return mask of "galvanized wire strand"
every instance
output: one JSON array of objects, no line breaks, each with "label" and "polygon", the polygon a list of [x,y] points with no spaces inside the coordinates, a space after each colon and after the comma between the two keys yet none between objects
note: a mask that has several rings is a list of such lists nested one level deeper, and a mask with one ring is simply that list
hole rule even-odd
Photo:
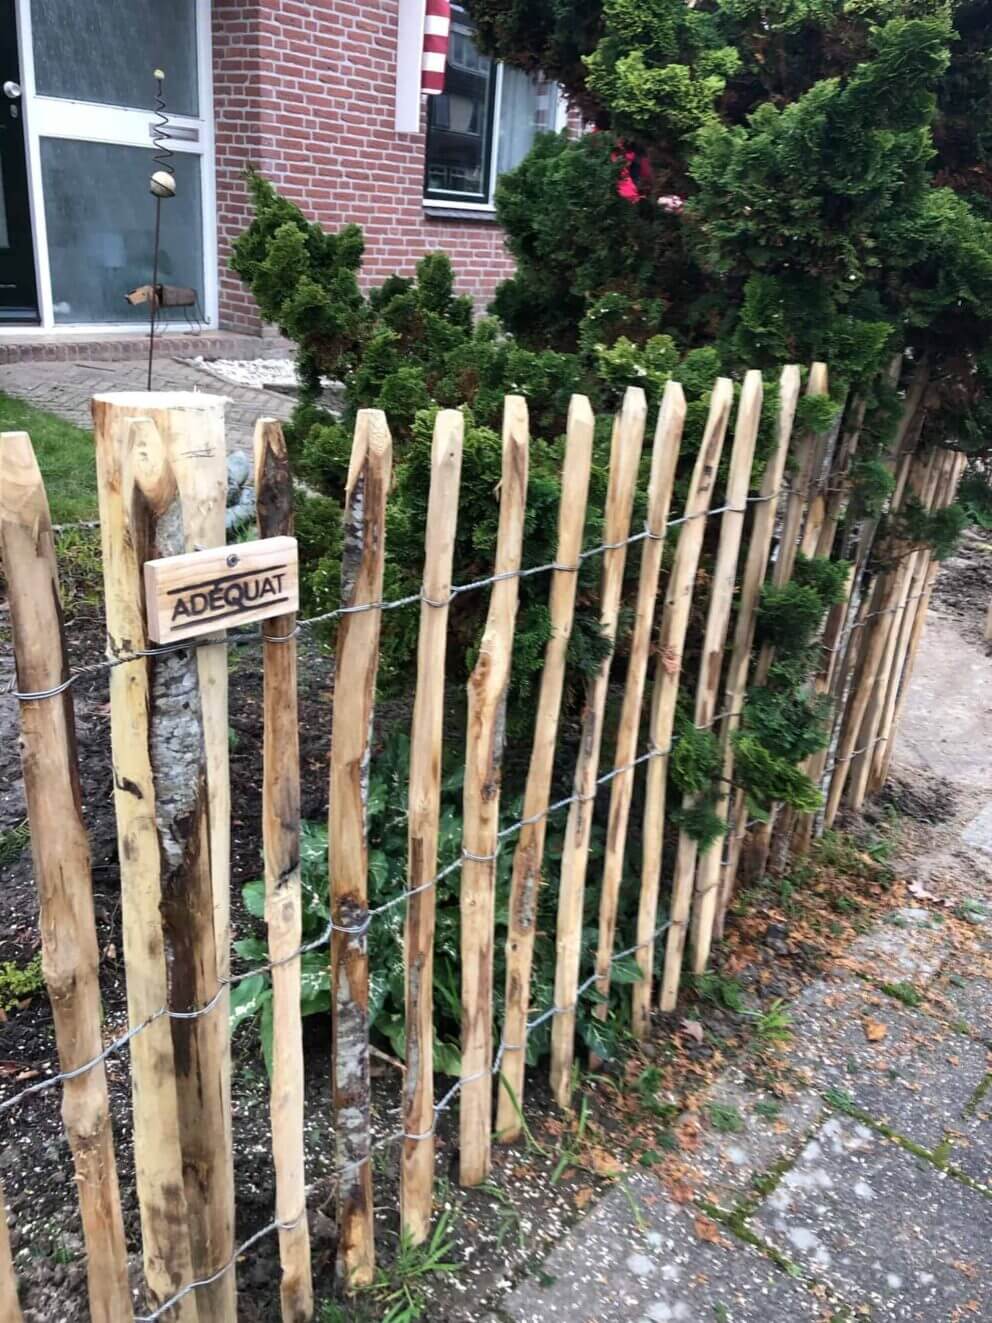
[{"label": "galvanized wire strand", "polygon": [[[31,1085],[0,1104],[0,1116],[30,1096],[44,1092],[85,1073],[125,1047],[139,1034],[163,1017],[173,1020],[192,1020],[208,1014],[215,1009],[226,989],[253,977],[262,976],[311,952],[327,947],[334,932],[352,936],[363,936],[375,918],[404,904],[412,897],[437,887],[439,883],[460,869],[465,858],[488,862],[496,861],[504,841],[527,826],[558,813],[574,804],[595,799],[595,791],[587,796],[575,792],[550,804],[543,811],[514,821],[497,831],[497,850],[492,855],[478,856],[463,849],[457,858],[437,871],[433,877],[416,887],[403,890],[379,905],[368,910],[360,923],[351,925],[337,924],[332,917],[319,935],[284,956],[219,980],[218,989],[204,1006],[179,1012],[163,1006],[115,1040],[89,1061],[69,1071],[61,1071]],[[676,735],[664,749],[650,748],[630,761],[599,776],[594,783],[596,791],[619,776],[654,758],[668,756],[682,737]],[[708,729],[726,718],[740,714],[727,711],[716,714],[708,723],[695,729]]]},{"label": "galvanized wire strand", "polygon": [[[412,1134],[403,1130],[394,1131],[370,1142],[364,1155],[340,1166],[332,1174],[332,1179],[341,1180],[371,1162],[375,1153],[401,1142],[422,1142],[435,1136],[439,1118],[452,1107],[463,1089],[468,1085],[486,1077],[499,1078],[505,1053],[523,1051],[531,1034],[555,1016],[575,1012],[580,1001],[602,976],[600,971],[591,975],[579,985],[574,1002],[564,1007],[553,1005],[527,1021],[522,1043],[510,1044],[501,1038],[491,1067],[457,1079],[432,1107],[433,1119],[430,1128],[425,1132]],[[274,1219],[254,1233],[239,1245],[225,1263],[209,1276],[189,1283],[148,1314],[136,1315],[133,1323],[156,1323],[191,1293],[213,1283],[235,1268],[239,1259],[254,1245],[271,1234],[298,1226],[307,1213],[305,1208],[290,1222]],[[610,967],[653,943],[672,926],[667,920],[647,938],[615,954],[609,962]]]},{"label": "galvanized wire strand", "polygon": [[219,638],[213,635],[158,646],[136,649],[73,669],[62,683],[47,690],[26,692],[16,689],[16,680],[11,681],[6,691],[20,702],[42,701],[62,694],[84,676],[110,670],[137,661],[201,647],[228,644],[235,647],[288,642],[303,631],[349,615],[396,610],[420,603],[435,607],[447,607],[456,597],[491,586],[509,579],[523,579],[550,572],[576,572],[586,560],[635,544],[645,539],[660,539],[669,530],[696,519],[713,517],[729,512],[742,513],[748,505],[775,499],[789,488],[782,486],[773,494],[748,496],[743,506],[726,505],[667,520],[663,531],[657,533],[646,527],[620,540],[598,544],[581,552],[575,564],[569,565],[554,561],[535,566],[497,573],[451,587],[445,600],[432,600],[422,590],[401,597],[337,608],[297,622],[293,630],[285,635],[266,637],[262,631]]}]

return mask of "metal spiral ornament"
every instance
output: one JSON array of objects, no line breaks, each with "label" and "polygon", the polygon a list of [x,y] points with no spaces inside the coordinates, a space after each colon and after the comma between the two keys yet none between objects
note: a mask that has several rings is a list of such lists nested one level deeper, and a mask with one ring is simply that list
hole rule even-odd
[{"label": "metal spiral ornament", "polygon": [[153,248],[153,269],[149,309],[149,342],[147,388],[151,392],[155,332],[160,303],[158,278],[162,200],[174,197],[176,192],[176,183],[174,171],[170,163],[173,153],[168,146],[170,121],[165,109],[164,86],[165,72],[158,68],[154,72],[156,87],[154,102],[155,121],[151,127],[154,169],[150,179],[150,190],[155,199],[155,222]]}]

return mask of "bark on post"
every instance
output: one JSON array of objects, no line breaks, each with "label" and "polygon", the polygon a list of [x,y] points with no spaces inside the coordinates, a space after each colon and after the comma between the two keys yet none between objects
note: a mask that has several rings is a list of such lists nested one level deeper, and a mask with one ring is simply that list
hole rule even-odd
[{"label": "bark on post", "polygon": [[[297,677],[296,612],[263,620],[263,764],[262,827],[269,959],[272,963],[273,1041],[270,1100],[273,1160],[276,1188],[276,1216],[285,1227],[279,1231],[282,1323],[304,1323],[313,1317],[313,1290],[306,1206],[304,1150],[304,1067],[302,1041],[300,957],[292,958],[302,941],[302,909],[300,867],[300,780]],[[281,423],[268,418],[257,421],[254,434],[254,466],[258,530],[262,538],[294,534],[292,478]]]},{"label": "bark on post", "polygon": [[[751,470],[763,399],[762,375],[753,369],[746,374],[740,397],[728,475],[725,503],[729,508],[722,514],[720,536],[713,572],[695,701],[694,724],[699,729],[709,729],[716,715],[724,651],[733,600]],[[695,840],[683,829],[679,834],[670,908],[670,920],[659,1005],[663,1013],[674,1009],[677,1001],[692,898],[698,848]],[[695,795],[686,795],[682,805],[689,809],[696,801]]]},{"label": "bark on post", "polygon": [[572,626],[591,466],[594,420],[588,398],[574,394],[570,400],[560,499],[556,563],[562,567],[553,572],[549,596],[550,636],[545,655],[522,816],[525,822],[518,837],[513,862],[506,947],[505,1015],[503,1037],[505,1051],[498,1091],[496,1131],[500,1142],[514,1142],[522,1130],[519,1110],[523,1102],[526,1063],[525,1046],[533,953],[536,934],[537,900],[541,877],[548,807],[568,646]]},{"label": "bark on post", "polygon": [[[227,881],[210,886],[209,797],[198,664],[188,650],[154,661],[141,658],[116,666],[110,673],[111,721],[130,1024],[137,1025],[169,1005],[176,1010],[204,1004],[218,992],[214,895]],[[208,1014],[191,1021],[156,1020],[131,1042],[137,1184],[147,1285],[154,1303],[161,1304],[192,1279],[222,1270],[233,1254],[233,1178],[225,1090],[228,1032],[223,995]],[[189,525],[182,536],[183,506],[197,497],[196,523],[223,516],[224,484],[223,399],[201,394],[138,392],[96,397],[93,404],[110,656],[121,657],[147,646],[141,577],[142,562],[160,550],[191,550]],[[176,1320],[235,1319],[234,1274],[229,1270],[211,1285],[185,1296],[173,1309]]]},{"label": "bark on post", "polygon": [[655,755],[647,764],[641,883],[637,923],[638,961],[642,979],[632,987],[632,1031],[638,1039],[647,1035],[650,1015],[654,953],[664,831],[668,753],[672,736],[682,657],[700,551],[733,400],[733,385],[729,378],[717,378],[712,394],[708,417],[687,494],[683,524],[669,578],[659,636],[650,721],[650,743]]},{"label": "bark on post", "polygon": [[[752,524],[748,553],[738,606],[733,645],[725,682],[723,708],[728,713],[721,730],[722,780],[715,811],[730,825],[732,834],[738,832],[736,798],[731,799],[734,763],[733,737],[740,725],[756,625],[758,604],[768,565],[782,483],[800,388],[800,373],[796,364],[784,367],[779,381],[779,406],[775,449],[766,466]],[[722,858],[725,844],[732,848],[734,842],[721,837],[702,853],[698,863],[696,915],[693,948],[693,970],[699,974],[707,967],[713,935],[722,936],[726,902]]]},{"label": "bark on post", "polygon": [[[98,945],[93,906],[89,846],[82,813],[72,693],[70,689],[49,699],[21,703],[21,753],[35,876],[39,899],[43,970],[53,1015],[61,1071],[72,1072],[98,1056],[102,1048]],[[68,676],[55,549],[47,495],[27,433],[7,433],[0,435],[0,555],[6,572],[18,687],[23,692],[42,692],[59,686]],[[85,1247],[90,1315],[94,1323],[117,1323],[132,1316],[127,1262],[105,1068],[102,1062],[63,1084],[62,1116],[73,1155]]]},{"label": "bark on post", "polygon": [[[569,1106],[575,1046],[576,1002],[580,967],[584,892],[594,806],[595,788],[612,657],[612,651],[600,665],[588,688],[573,786],[576,801],[570,806],[562,854],[556,938],[555,1005],[557,1013],[552,1021],[550,1087],[560,1108]],[[628,536],[647,412],[646,399],[640,388],[627,388],[621,411],[614,423],[603,535],[605,544],[624,544]],[[600,612],[600,633],[612,645],[616,637],[627,545],[620,545],[604,552]]]},{"label": "bark on post", "polygon": [[[379,653],[381,610],[346,612],[338,623],[330,776],[329,863],[332,922],[333,1101],[338,1175],[338,1272],[349,1291],[372,1282],[375,1264],[370,1139],[367,804],[371,731]],[[366,408],[357,415],[345,496],[341,607],[366,607],[381,600],[385,549],[385,513],[391,473],[392,445],[384,413]]]},{"label": "bark on post", "polygon": [[488,1176],[491,1162],[492,1098],[493,964],[496,858],[498,839],[501,769],[505,730],[505,712],[517,607],[529,460],[529,422],[525,398],[512,395],[504,398],[500,508],[494,575],[507,575],[492,586],[487,617],[477,661],[469,680],[463,816],[463,860],[461,878],[462,1087],[459,1112],[460,1158],[459,1181],[466,1186],[480,1185]]},{"label": "bark on post", "polygon": [[415,1245],[425,1241],[431,1224],[434,1176],[433,973],[436,891],[429,883],[436,873],[441,792],[446,641],[458,507],[464,424],[461,412],[446,409],[436,415],[433,435],[418,646],[417,685],[412,721],[409,787],[407,904],[404,948],[406,976],[406,1070],[404,1092],[404,1133],[423,1137],[404,1140],[401,1168],[401,1226]]},{"label": "bark on post", "polygon": [[[681,385],[671,381],[666,386],[656,426],[647,499],[646,528],[649,535],[644,542],[625,688],[613,765],[618,774],[612,781],[600,902],[597,962],[597,989],[603,998],[608,998],[621,881],[635,770],[630,764],[636,755],[647,668],[653,630],[665,536],[686,411],[684,394]],[[593,1010],[597,1018],[606,1020],[609,1005],[605,1000]]]},{"label": "bark on post", "polygon": [[[18,1298],[17,1285],[11,1250],[3,1185],[0,1182],[0,1318],[7,1323],[23,1323],[23,1317]],[[129,1315],[120,1315],[122,1319]]]}]

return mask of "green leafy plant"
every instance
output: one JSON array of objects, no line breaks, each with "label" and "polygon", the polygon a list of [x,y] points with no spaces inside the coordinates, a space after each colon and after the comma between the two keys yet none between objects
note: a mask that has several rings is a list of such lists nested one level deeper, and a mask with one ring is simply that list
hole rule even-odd
[{"label": "green leafy plant", "polygon": [[42,959],[40,954],[22,966],[10,961],[0,963],[0,1011],[7,1012],[28,1001],[44,990],[45,984],[42,968]]},{"label": "green leafy plant", "polygon": [[711,1127],[719,1133],[741,1133],[745,1128],[744,1120],[738,1108],[734,1106],[717,1102],[712,1102],[705,1107],[706,1114]]}]

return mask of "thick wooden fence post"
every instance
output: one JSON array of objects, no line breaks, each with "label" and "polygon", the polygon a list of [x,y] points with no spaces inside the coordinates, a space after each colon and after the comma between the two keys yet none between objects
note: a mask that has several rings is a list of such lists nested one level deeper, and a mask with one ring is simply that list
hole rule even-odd
[{"label": "thick wooden fence post", "polygon": [[333,1102],[338,1172],[338,1272],[349,1290],[371,1283],[375,1268],[370,1131],[367,799],[371,733],[379,652],[381,610],[368,608],[381,600],[385,549],[385,514],[391,473],[392,445],[384,413],[366,408],[358,412],[346,486],[341,575],[341,614],[338,625],[331,755],[328,847],[332,921]]},{"label": "thick wooden fence post", "polygon": [[[801,382],[798,365],[784,367],[779,381],[779,402],[775,448],[766,465],[752,524],[751,535],[737,612],[734,639],[725,683],[723,707],[727,714],[721,730],[722,781],[715,809],[724,822],[731,823],[732,787],[735,758],[732,738],[740,726],[755,632],[758,606],[770,553],[783,478]],[[724,848],[734,844],[722,836],[700,855],[696,885],[697,899],[694,919],[693,970],[699,975],[707,966],[714,934],[722,936],[725,908],[722,861]]]},{"label": "thick wooden fence post", "polygon": [[[3,1185],[0,1182],[0,1318],[6,1323],[23,1323],[23,1317],[19,1302],[16,1279],[11,1250]],[[128,1314],[119,1316],[127,1319]]]},{"label": "thick wooden fence post", "polygon": [[581,956],[585,883],[594,807],[595,788],[612,656],[618,623],[628,536],[647,412],[645,394],[638,388],[627,388],[621,411],[614,421],[603,540],[611,549],[604,551],[600,612],[600,633],[611,646],[611,653],[602,661],[588,688],[573,786],[575,800],[570,807],[562,852],[556,939],[555,1006],[557,1013],[552,1021],[551,1088],[559,1107],[569,1106],[575,1046],[576,1003]]},{"label": "thick wooden fence post", "polygon": [[[176,1303],[175,1318],[234,1323],[235,1275],[225,1269],[233,1256],[233,1175],[225,1090],[228,1031],[224,990],[219,985],[214,903],[227,878],[210,879],[209,775],[219,762],[206,751],[200,672],[193,647],[152,659],[139,658],[113,667],[110,678],[112,735],[130,1021],[135,1027],[167,1007],[180,1012],[212,1004],[212,1010],[193,1019],[157,1019],[132,1040],[136,1176],[141,1211],[146,1278],[154,1302],[161,1304],[195,1276],[221,1276]],[[184,510],[190,499],[200,507],[195,520],[202,527],[208,506],[223,520],[225,477],[222,398],[180,393],[130,393],[95,397],[93,403],[110,655],[119,659],[147,646],[141,577],[144,559],[193,549]]]},{"label": "thick wooden fence post", "polygon": [[[300,956],[293,957],[303,940],[300,865],[300,782],[297,679],[296,613],[290,613],[263,620],[263,781],[262,826],[269,958],[272,963],[273,1041],[270,1104],[277,1219],[284,1224],[279,1233],[281,1270],[280,1296],[283,1323],[304,1323],[313,1317],[313,1291],[306,1206],[304,1150],[304,1067],[302,1041]],[[282,428],[277,419],[259,419],[254,432],[254,463],[257,519],[260,537],[293,536],[293,483]]]},{"label": "thick wooden fence post", "polygon": [[668,581],[659,637],[650,721],[650,743],[655,755],[648,763],[645,797],[641,885],[636,933],[641,980],[632,986],[632,1028],[635,1036],[642,1039],[648,1032],[651,1002],[654,950],[664,837],[666,782],[682,656],[705,527],[733,401],[733,385],[729,378],[718,378],[713,388],[708,417],[687,493],[683,524]]},{"label": "thick wooden fence post", "polygon": [[431,1224],[434,1174],[433,973],[436,891],[430,883],[436,874],[441,795],[446,643],[462,457],[464,422],[459,411],[443,410],[434,421],[418,645],[417,684],[412,721],[409,784],[407,905],[404,949],[406,973],[406,1071],[404,1093],[404,1131],[409,1138],[404,1140],[401,1168],[401,1226],[415,1245],[424,1242]]},{"label": "thick wooden fence post", "polygon": [[[599,938],[597,957],[597,991],[608,999],[620,889],[635,771],[632,765],[637,749],[646,676],[654,624],[665,534],[686,411],[684,394],[681,385],[670,381],[666,386],[656,426],[647,499],[646,532],[642,556],[626,682],[614,757],[614,769],[618,772],[612,781],[600,899]],[[595,1015],[605,1021],[609,1009],[605,1000],[593,1010]]]},{"label": "thick wooden fence post", "polygon": [[[43,969],[54,1020],[60,1067],[70,1073],[97,1057],[102,1049],[98,945],[93,906],[89,846],[82,813],[72,693],[69,689],[48,699],[21,703],[21,753],[36,885],[39,895]],[[6,572],[18,687],[23,692],[42,692],[57,688],[68,676],[54,539],[45,489],[27,433],[7,433],[0,435],[0,555]],[[127,1261],[105,1069],[103,1062],[64,1082],[62,1114],[73,1155],[85,1247],[90,1313],[93,1323],[118,1323],[132,1316]]]},{"label": "thick wooden fence post", "polygon": [[549,599],[550,631],[541,678],[533,743],[523,803],[523,821],[513,859],[506,952],[505,1014],[503,1035],[504,1053],[498,1096],[496,1130],[499,1142],[512,1142],[520,1136],[525,1077],[527,1019],[536,928],[538,889],[540,885],[549,800],[568,647],[573,620],[591,466],[594,420],[587,397],[573,394],[570,402],[562,477],[555,570],[552,575]]},{"label": "thick wooden fence post", "polygon": [[459,1119],[461,1185],[472,1186],[482,1183],[490,1172],[492,1117],[493,952],[501,770],[505,731],[506,706],[517,608],[529,461],[529,422],[525,398],[511,394],[504,402],[499,520],[494,575],[505,575],[492,586],[486,623],[476,663],[469,680],[463,816],[463,859],[461,876],[462,1050]]},{"label": "thick wooden fence post", "polygon": [[[727,630],[729,626],[754,453],[763,400],[762,374],[754,369],[746,374],[741,392],[727,482],[726,498],[713,574],[696,693],[694,724],[699,729],[709,729],[715,720]],[[670,918],[659,1006],[663,1012],[674,1010],[677,1000],[691,904],[698,849],[696,840],[683,829],[679,833],[671,899]],[[688,809],[696,802],[696,795],[686,795],[682,803]]]}]

